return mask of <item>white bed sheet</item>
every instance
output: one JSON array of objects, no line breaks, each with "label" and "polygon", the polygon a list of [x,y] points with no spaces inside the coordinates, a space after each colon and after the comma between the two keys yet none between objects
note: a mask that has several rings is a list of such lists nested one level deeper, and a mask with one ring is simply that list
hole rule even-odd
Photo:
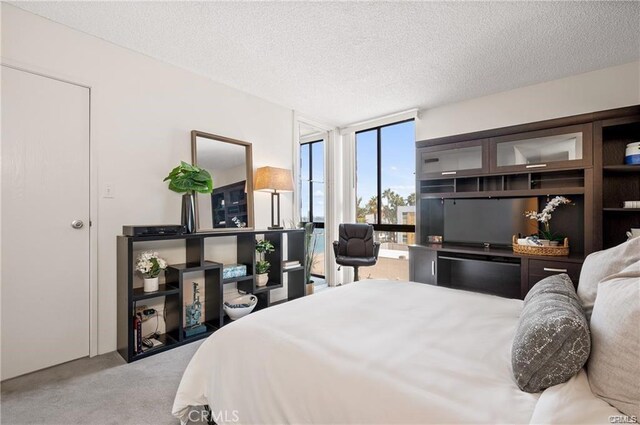
[{"label": "white bed sheet", "polygon": [[[511,346],[523,301],[502,298],[409,282],[364,281],[320,293],[254,313],[221,329],[204,342],[187,367],[174,402],[173,413],[185,423],[191,406],[210,404],[218,423],[233,422],[247,424],[366,424],[469,423],[529,423],[535,410],[539,422],[554,422],[555,407],[552,396],[542,408],[535,409],[541,395],[521,392],[513,381],[511,369]],[[600,415],[606,415],[604,406],[600,406]],[[566,388],[574,388],[571,380]],[[584,391],[579,394],[586,400]]]}]

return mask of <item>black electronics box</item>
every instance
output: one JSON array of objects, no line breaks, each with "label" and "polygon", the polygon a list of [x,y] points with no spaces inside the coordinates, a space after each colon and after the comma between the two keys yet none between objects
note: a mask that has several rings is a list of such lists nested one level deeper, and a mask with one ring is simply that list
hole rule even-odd
[{"label": "black electronics box", "polygon": [[181,225],[123,225],[123,235],[128,236],[154,236],[177,235],[181,235],[185,233],[185,227]]}]

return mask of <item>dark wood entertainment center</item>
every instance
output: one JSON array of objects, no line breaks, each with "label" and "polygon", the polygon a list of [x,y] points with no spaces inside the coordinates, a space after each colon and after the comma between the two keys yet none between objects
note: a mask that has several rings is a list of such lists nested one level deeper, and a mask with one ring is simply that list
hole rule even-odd
[{"label": "dark wood entertainment center", "polygon": [[[417,202],[416,245],[409,246],[410,280],[521,299],[541,279],[552,274],[568,273],[577,286],[583,260],[589,253],[614,246],[626,240],[625,232],[632,228],[640,227],[640,209],[622,208],[623,201],[640,200],[640,165],[624,165],[626,143],[640,140],[640,105],[416,142],[416,184]],[[536,197],[541,209],[549,196],[564,195],[573,200],[573,205],[559,208],[553,215],[552,226],[570,239],[571,254],[564,257],[516,255],[508,245],[486,247],[481,244],[446,243],[428,243],[428,235],[444,235],[446,217],[444,213],[445,200]]]}]

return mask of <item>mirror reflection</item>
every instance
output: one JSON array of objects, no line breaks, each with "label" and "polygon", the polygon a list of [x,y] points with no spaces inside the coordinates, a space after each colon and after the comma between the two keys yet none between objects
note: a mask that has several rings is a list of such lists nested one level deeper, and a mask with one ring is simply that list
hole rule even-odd
[{"label": "mirror reflection", "polygon": [[192,134],[192,147],[193,163],[209,171],[212,176],[214,188],[212,194],[197,194],[196,205],[196,217],[198,231],[204,231],[224,229],[253,228],[253,205],[251,144],[241,141],[194,130]]}]

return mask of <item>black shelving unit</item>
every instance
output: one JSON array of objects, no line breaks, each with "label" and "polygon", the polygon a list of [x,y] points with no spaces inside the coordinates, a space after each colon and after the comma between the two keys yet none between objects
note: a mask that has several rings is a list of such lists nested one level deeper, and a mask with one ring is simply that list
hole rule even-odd
[{"label": "black shelving unit", "polygon": [[[304,231],[300,229],[290,230],[242,230],[198,233],[186,235],[139,237],[117,236],[117,250],[118,266],[117,283],[118,287],[117,332],[118,351],[126,361],[131,362],[204,338],[231,322],[222,309],[224,284],[236,283],[239,290],[256,295],[259,302],[254,311],[301,297],[305,295],[305,279],[303,266],[282,271],[282,260],[296,260],[304,264]],[[184,240],[184,263],[169,265],[165,272],[165,281],[156,292],[145,293],[141,287],[134,287],[135,260],[134,251],[136,243],[144,243],[147,248],[153,241]],[[275,248],[275,252],[267,254],[266,259],[271,262],[268,285],[262,287],[256,286],[254,274],[226,279],[222,278],[223,264],[209,259],[205,259],[205,240],[231,236],[236,237],[237,262],[246,265],[248,274],[255,270],[255,239],[259,236],[271,241]],[[140,353],[135,352],[133,323],[137,306],[150,299],[164,297],[164,319],[166,332],[157,338],[164,344]],[[183,323],[184,315],[184,287],[190,283],[185,275],[195,272],[204,273],[204,314],[203,323],[207,328],[206,332],[189,337],[185,336]],[[287,299],[271,302],[271,290],[283,287],[285,272],[287,276],[288,288]],[[285,253],[285,239],[287,248]]]}]

